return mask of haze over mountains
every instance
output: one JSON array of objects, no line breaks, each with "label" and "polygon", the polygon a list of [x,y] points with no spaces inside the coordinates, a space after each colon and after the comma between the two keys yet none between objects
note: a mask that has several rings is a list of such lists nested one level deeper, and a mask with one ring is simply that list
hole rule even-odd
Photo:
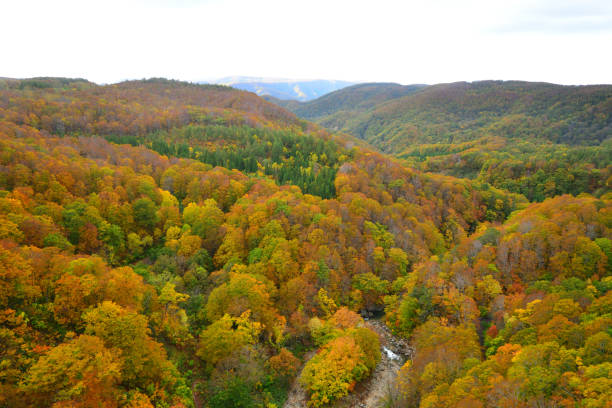
[{"label": "haze over mountains", "polygon": [[268,95],[276,98],[289,100],[308,101],[353,84],[353,82],[329,80],[303,80],[264,78],[238,76],[233,76],[210,81],[210,83],[225,85],[255,93],[260,96]]},{"label": "haze over mountains", "polygon": [[394,83],[366,83],[362,84],[356,84],[328,94],[316,99],[305,103],[268,97],[264,98],[289,109],[301,117],[315,121],[322,118],[334,115],[339,112],[347,112],[348,115],[353,115],[358,112],[364,112],[375,107],[379,104],[411,94],[428,86],[426,85],[410,85],[406,86]]}]

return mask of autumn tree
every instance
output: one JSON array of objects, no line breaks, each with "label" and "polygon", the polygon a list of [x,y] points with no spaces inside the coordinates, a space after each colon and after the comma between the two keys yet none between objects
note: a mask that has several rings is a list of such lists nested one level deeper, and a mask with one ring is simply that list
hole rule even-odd
[{"label": "autumn tree", "polygon": [[89,407],[98,406],[106,406],[111,407],[118,406],[118,402],[121,392],[118,386],[122,380],[122,366],[123,362],[119,354],[115,349],[107,348],[102,340],[96,336],[82,335],[77,338],[53,348],[36,362],[28,371],[22,389],[28,398],[34,405],[49,406],[55,403],[61,406]]}]

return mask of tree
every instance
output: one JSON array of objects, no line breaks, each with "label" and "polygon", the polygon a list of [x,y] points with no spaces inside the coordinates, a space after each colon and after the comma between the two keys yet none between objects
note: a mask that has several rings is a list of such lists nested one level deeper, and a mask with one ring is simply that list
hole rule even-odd
[{"label": "tree", "polygon": [[612,358],[612,337],[607,333],[603,332],[599,332],[588,338],[585,342],[583,360],[586,364],[599,364],[608,361]]},{"label": "tree", "polygon": [[252,275],[241,273],[232,273],[229,282],[219,286],[212,291],[208,299],[206,306],[206,314],[208,319],[212,321],[216,320],[227,314],[234,317],[239,317],[248,311],[252,319],[264,325],[268,332],[272,333],[275,326],[284,319],[278,315],[273,307],[271,299],[270,287]]},{"label": "tree", "polygon": [[327,292],[324,288],[320,288],[317,294],[317,300],[319,307],[323,313],[325,317],[328,317],[335,313],[338,307],[333,299],[328,296]]},{"label": "tree", "polygon": [[356,275],[353,279],[353,287],[361,291],[364,299],[364,306],[366,310],[375,310],[382,302],[382,296],[388,292],[388,282],[381,279],[369,271],[368,273]]},{"label": "tree", "polygon": [[300,381],[308,391],[310,396],[310,404],[315,407],[325,406],[346,395],[354,386],[356,382],[364,378],[368,372],[368,368],[363,362],[364,354],[355,340],[351,337],[339,337],[330,342],[316,355],[306,363],[300,377]]},{"label": "tree", "polygon": [[80,276],[76,276],[67,272],[58,281],[55,289],[54,314],[56,319],[59,323],[73,327],[80,326],[81,313],[89,306],[93,305],[102,300],[102,296],[99,285],[98,280],[94,274],[86,273]]},{"label": "tree", "polygon": [[149,197],[145,197],[136,200],[132,205],[134,219],[138,226],[148,231],[152,231],[152,230],[158,221],[157,213],[157,209],[155,204]]},{"label": "tree", "polygon": [[474,296],[474,300],[479,304],[484,306],[488,306],[489,302],[493,299],[498,295],[502,294],[502,288],[498,281],[493,278],[492,275],[487,275],[482,278],[484,279],[477,281]]},{"label": "tree", "polygon": [[14,254],[0,246],[0,307],[5,307],[14,301],[22,302],[27,299],[36,296],[41,290],[36,286],[32,280],[32,272],[30,264],[18,254]]},{"label": "tree", "polygon": [[404,275],[407,273],[408,267],[410,263],[406,252],[399,248],[391,248],[389,251],[389,257],[396,267],[399,275]]},{"label": "tree", "polygon": [[183,219],[186,224],[190,225],[193,233],[201,238],[205,249],[212,253],[216,251],[221,242],[220,227],[224,221],[224,215],[214,199],[211,198],[204,201],[203,205],[201,206],[191,202],[183,211]]},{"label": "tree", "polygon": [[285,348],[282,348],[277,355],[273,356],[268,360],[268,364],[273,373],[278,377],[287,380],[294,378],[300,366],[300,361],[290,351]]},{"label": "tree", "polygon": [[27,399],[37,406],[49,406],[54,403],[65,404],[76,407],[89,407],[100,406],[111,407],[118,406],[118,399],[120,392],[118,386],[122,378],[121,374],[122,360],[116,350],[106,348],[102,340],[96,336],[82,335],[73,340],[55,347],[42,357],[28,370],[22,389]]},{"label": "tree", "polygon": [[236,262],[240,262],[246,257],[246,248],[244,238],[244,233],[242,229],[228,226],[226,233],[220,246],[214,256],[214,261],[217,266],[223,266],[232,261]]},{"label": "tree", "polygon": [[250,321],[250,312],[246,312],[237,317],[232,317],[226,314],[203,330],[200,336],[198,348],[196,354],[212,367],[222,359],[241,349],[244,346],[255,343],[262,329],[261,323]]},{"label": "tree", "polygon": [[178,247],[177,254],[186,257],[190,257],[200,250],[202,245],[202,240],[198,235],[183,234],[178,241]]},{"label": "tree", "polygon": [[355,340],[364,356],[363,361],[369,372],[372,372],[376,367],[381,358],[380,343],[378,335],[367,327],[356,327],[348,332],[351,337]]},{"label": "tree", "polygon": [[161,318],[161,324],[163,331],[167,337],[175,342],[181,342],[190,338],[188,330],[188,325],[187,316],[184,309],[180,307],[181,303],[185,302],[189,299],[189,295],[177,292],[174,284],[167,282],[162,289],[157,301],[162,305]]},{"label": "tree", "polygon": [[94,335],[102,340],[107,348],[119,350],[123,362],[121,370],[122,384],[128,388],[138,387],[142,391],[152,392],[151,387],[161,387],[170,391],[177,380],[171,376],[175,375],[175,369],[166,358],[166,354],[161,344],[151,338],[146,317],[127,310],[112,302],[106,301],[84,314],[83,319],[86,324],[85,332],[90,335]]},{"label": "tree", "polygon": [[346,329],[356,327],[363,324],[363,319],[356,313],[352,311],[345,307],[342,307],[337,310],[329,320],[338,328],[342,329]]}]

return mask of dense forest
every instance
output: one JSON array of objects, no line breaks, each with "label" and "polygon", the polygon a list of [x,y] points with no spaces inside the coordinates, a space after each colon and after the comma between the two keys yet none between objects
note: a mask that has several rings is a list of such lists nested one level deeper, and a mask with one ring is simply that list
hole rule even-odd
[{"label": "dense forest", "polygon": [[539,201],[561,194],[576,194],[587,192],[598,196],[610,190],[612,151],[609,139],[612,134],[612,86],[563,86],[543,83],[484,81],[481,82],[442,84],[433,86],[386,84],[362,84],[343,89],[306,103],[274,101],[306,119],[314,121],[332,130],[341,130],[365,140],[382,151],[403,159],[406,165],[426,171],[473,179],[525,195],[530,201]]},{"label": "dense forest", "polygon": [[[312,407],[342,406],[347,397],[370,379],[381,359],[380,338],[362,318],[379,314],[388,329],[415,349],[379,403],[391,407],[609,407],[612,390],[612,195],[599,187],[546,190],[541,197],[512,187],[515,177],[492,171],[500,181],[455,177],[408,166],[405,159],[386,156],[347,135],[330,132],[246,91],[157,79],[100,86],[81,80],[43,78],[0,81],[0,407],[282,407],[294,383],[305,389]],[[596,158],[600,170],[611,165],[602,146],[567,147],[566,155],[553,144],[542,160]]]}]

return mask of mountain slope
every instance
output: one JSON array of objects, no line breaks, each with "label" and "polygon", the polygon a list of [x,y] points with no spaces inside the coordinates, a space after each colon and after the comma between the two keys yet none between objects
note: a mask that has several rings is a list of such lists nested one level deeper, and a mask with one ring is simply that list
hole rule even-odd
[{"label": "mountain slope", "polygon": [[[316,357],[305,364],[302,377],[313,405],[340,398],[374,371],[381,354],[377,336],[365,326],[357,311],[382,311],[385,295],[401,296],[406,275],[422,262],[443,255],[486,222],[500,222],[525,205],[525,198],[470,181],[414,171],[390,158],[330,134],[251,94],[226,87],[213,87],[153,79],[79,89],[61,86],[24,87],[16,80],[0,94],[0,322],[2,378],[0,385],[0,406],[17,408],[33,406],[119,406],[282,406],[304,350],[317,350]],[[335,377],[328,377],[328,357],[339,356]]]},{"label": "mountain slope", "polygon": [[303,118],[311,120],[316,120],[326,116],[330,116],[339,112],[348,111],[352,113],[364,111],[373,108],[382,103],[411,94],[425,87],[425,85],[412,85],[404,86],[392,83],[367,83],[350,86],[323,96],[313,101],[298,103],[273,99],[268,99],[273,102],[285,107]]},{"label": "mountain slope", "polygon": [[414,351],[393,384],[383,384],[397,367],[372,383],[388,403],[406,406],[486,407],[543,405],[605,407],[611,396],[612,195],[555,198],[529,205],[524,198],[477,181],[421,172],[339,135],[333,135],[254,95],[226,87],[213,87],[161,80],[128,82],[109,86],[71,86],[71,80],[40,79],[32,86],[16,79],[0,92],[0,396],[0,407],[238,407],[283,406],[292,381],[300,381],[311,406],[352,405],[350,393],[362,395],[370,377],[381,373],[381,341],[361,316],[384,312],[384,322],[395,335],[413,339]]},{"label": "mountain slope", "polygon": [[[482,81],[471,83],[464,82],[429,86],[419,85],[404,86],[384,83],[360,84],[337,91],[307,103],[286,105],[298,115],[343,130],[369,141],[388,151],[396,153],[412,143],[464,142],[486,135],[516,137],[533,132],[530,136],[549,140],[558,143],[589,145],[598,144],[612,135],[612,85],[580,86],[564,86],[551,84],[514,81]],[[353,116],[344,122],[335,122],[333,115],[340,111],[346,111]]]},{"label": "mountain slope", "polygon": [[[359,123],[348,125],[352,133],[372,142],[378,142],[385,150],[392,149],[397,151],[412,143],[460,142],[472,140],[485,135],[512,137],[528,136],[573,145],[596,145],[612,135],[612,86],[562,86],[553,84],[512,81],[481,81],[483,82],[442,84],[428,87],[422,91],[376,107]],[[394,146],[389,140],[397,141]]]},{"label": "mountain slope", "polygon": [[[332,130],[347,132],[368,142],[373,146],[402,159],[408,164],[423,170],[476,179],[496,186],[525,194],[530,200],[541,200],[545,197],[568,193],[577,194],[584,191],[600,194],[608,190],[607,180],[612,174],[612,143],[606,142],[612,135],[612,86],[563,86],[544,83],[483,81],[471,83],[457,83],[420,87],[416,91],[398,97],[396,91],[402,89],[389,84],[369,84],[364,88],[369,92],[360,92],[359,86],[346,88],[305,104],[287,104],[287,108]],[[335,104],[343,108],[330,109]]]}]

